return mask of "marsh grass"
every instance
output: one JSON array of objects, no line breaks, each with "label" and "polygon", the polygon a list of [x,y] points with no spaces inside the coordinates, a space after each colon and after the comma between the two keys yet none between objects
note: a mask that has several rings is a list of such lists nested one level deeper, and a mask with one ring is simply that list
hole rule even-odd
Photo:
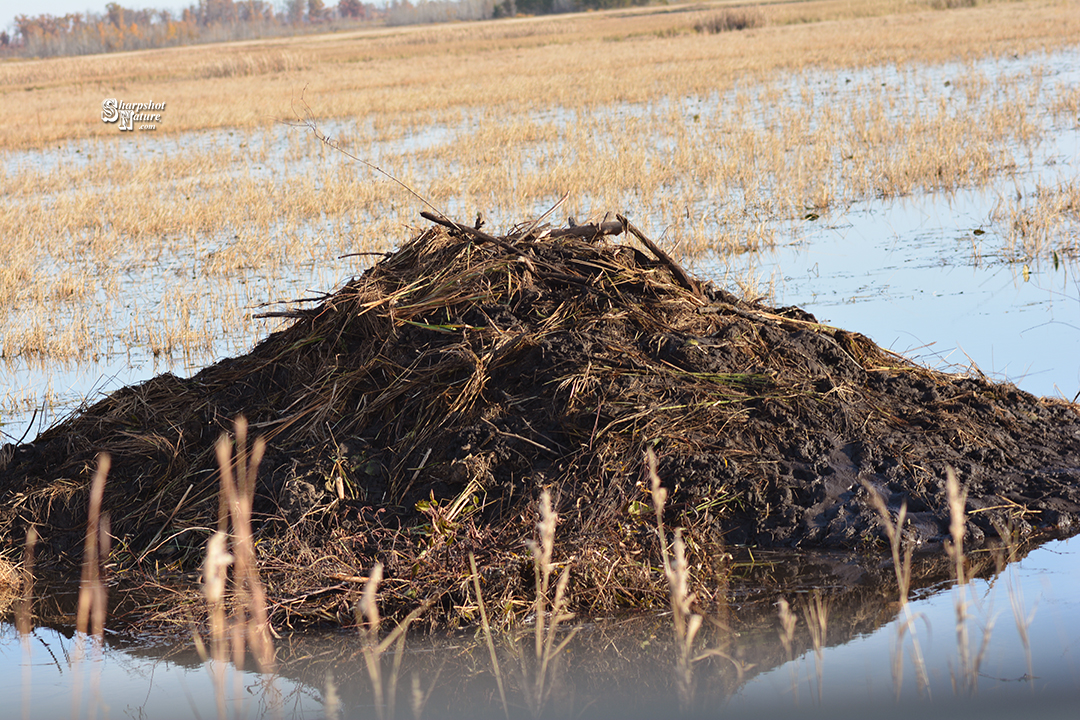
[{"label": "marsh grass", "polygon": [[695,650],[695,640],[702,626],[703,616],[694,612],[692,608],[696,598],[690,589],[691,581],[681,529],[676,529],[670,553],[663,517],[667,496],[667,489],[662,486],[657,470],[657,458],[650,447],[646,453],[646,462],[650,483],[650,489],[656,520],[656,528],[660,547],[664,573],[667,579],[677,653],[675,670],[680,706],[684,712],[689,712],[693,705],[695,690],[694,674]]},{"label": "marsh grass", "polygon": [[946,473],[946,489],[950,519],[950,540],[946,541],[946,552],[953,566],[956,583],[954,602],[956,621],[955,627],[957,648],[957,667],[949,670],[954,693],[973,697],[977,692],[981,666],[986,654],[995,621],[989,614],[988,609],[984,609],[982,633],[978,648],[973,650],[970,634],[970,625],[973,618],[971,609],[974,598],[970,596],[970,589],[963,546],[967,515],[966,506],[967,489],[961,487],[954,468],[948,467]]},{"label": "marsh grass", "polygon": [[998,534],[1004,543],[1004,549],[996,553],[997,575],[1006,577],[1006,588],[1014,621],[1024,652],[1027,671],[1025,677],[1032,692],[1036,692],[1030,632],[1031,625],[1034,620],[1038,602],[1032,604],[1029,611],[1024,595],[1023,589],[1016,579],[1016,564],[1020,558],[1021,541],[1013,518],[1006,517],[993,523]]},{"label": "marsh grass", "polygon": [[804,615],[810,636],[815,658],[815,670],[817,685],[816,701],[820,706],[823,702],[824,650],[827,642],[828,614],[829,607],[827,601],[819,590],[813,590],[804,607]]},{"label": "marsh grass", "polygon": [[482,631],[484,635],[485,644],[488,651],[493,673],[495,677],[504,716],[509,720],[509,708],[507,702],[503,676],[496,649],[491,625],[484,602],[480,584],[480,579],[474,555],[470,552],[470,568],[472,572],[471,580],[477,603]]},{"label": "marsh grass", "polygon": [[[213,684],[218,718],[222,720],[228,716],[227,678],[232,675],[234,710],[239,712],[244,694],[242,680],[245,661],[249,652],[256,662],[270,717],[281,717],[282,703],[275,681],[277,666],[272,629],[267,615],[265,591],[259,573],[251,527],[252,509],[257,471],[265,450],[265,441],[259,436],[249,450],[246,419],[241,416],[235,419],[233,436],[222,434],[216,445],[220,479],[217,531],[207,541],[202,576],[202,592],[206,608],[209,647],[197,629],[192,632],[193,642],[208,670]],[[231,584],[231,597],[226,593]]]},{"label": "marsh grass", "polygon": [[907,502],[902,502],[895,521],[880,494],[871,484],[864,482],[863,486],[879,516],[889,544],[898,591],[898,599],[903,618],[897,625],[896,645],[892,654],[892,672],[895,696],[898,701],[903,686],[904,642],[906,636],[911,636],[912,660],[916,674],[917,687],[920,694],[930,695],[929,679],[915,627],[918,616],[912,612],[909,603],[911,584],[911,567],[914,544],[904,542],[903,531],[907,517]]},{"label": "marsh grass", "polygon": [[1052,185],[1039,184],[1032,193],[1026,196],[1018,193],[1000,198],[991,216],[1004,228],[1007,244],[1006,249],[1010,256],[1019,261],[1029,261],[1035,259],[1049,259],[1056,268],[1067,260],[1074,260],[1080,256],[1080,243],[1077,239],[1077,231],[1080,227],[1080,184],[1072,178]]},{"label": "marsh grass", "polygon": [[[993,608],[981,604],[972,592],[973,575],[969,568],[970,559],[964,552],[964,539],[968,517],[966,506],[967,490],[961,486],[955,470],[947,466],[945,483],[950,535],[944,546],[955,585],[953,589],[954,628],[956,647],[956,665],[949,665],[949,676],[954,694],[969,697],[977,694],[982,665],[986,657],[995,625]],[[891,658],[895,696],[899,701],[903,680],[903,649],[905,636],[911,636],[912,657],[919,694],[931,697],[930,678],[915,627],[920,619],[929,624],[920,614],[912,613],[909,602],[912,574],[912,544],[904,542],[903,533],[907,515],[906,502],[902,504],[894,520],[883,499],[873,486],[864,482],[863,486],[880,517],[882,529],[889,542],[898,590],[900,616],[896,622],[897,641]],[[1029,630],[1036,608],[1028,610],[1021,590],[1015,582],[1011,565],[1018,560],[1020,547],[1014,530],[1006,521],[994,520],[998,534],[1004,542],[1004,549],[995,552],[996,576],[1002,577],[1009,572],[1006,588],[1018,635],[1024,650],[1027,669],[1025,677],[1034,692],[1034,682]],[[978,645],[972,639],[972,625],[980,624]]]},{"label": "marsh grass", "polygon": [[70,660],[73,678],[71,699],[72,717],[79,716],[82,697],[82,674],[88,654],[86,644],[91,644],[90,657],[92,661],[90,682],[91,706],[101,706],[100,684],[102,665],[101,658],[104,648],[104,627],[107,611],[107,589],[103,572],[103,565],[109,557],[110,543],[108,514],[101,511],[106,480],[111,466],[111,456],[106,453],[98,453],[96,467],[90,486],[89,500],[76,617],[76,638]]},{"label": "marsh grass", "polygon": [[1032,693],[1036,692],[1030,629],[1037,609],[1037,602],[1028,609],[1022,589],[1016,580],[1015,570],[1010,567],[1009,571],[1007,590],[1014,621],[1023,648],[1027,670],[1025,678]]},{"label": "marsh grass", "polygon": [[569,563],[565,564],[554,585],[554,594],[552,595],[552,578],[557,566],[553,561],[555,533],[558,517],[553,509],[550,493],[545,489],[541,495],[539,505],[539,521],[536,526],[538,538],[526,540],[526,544],[531,552],[535,586],[535,598],[532,610],[533,623],[532,654],[519,645],[515,635],[510,635],[512,650],[519,660],[522,685],[527,706],[532,714],[537,717],[544,711],[555,683],[556,660],[578,632],[576,626],[560,636],[559,626],[574,617],[567,610],[567,596],[571,567]]},{"label": "marsh grass", "polygon": [[696,23],[694,28],[697,32],[714,34],[724,32],[736,31],[759,27],[765,25],[767,21],[765,14],[759,7],[744,7],[742,8],[727,8],[706,17]]},{"label": "marsh grass", "polygon": [[102,636],[107,609],[107,590],[102,575],[102,563],[108,558],[110,545],[108,516],[101,507],[105,484],[111,464],[111,457],[103,452],[98,457],[97,466],[90,487],[87,528],[86,532],[75,630],[82,635],[91,635],[97,638]]},{"label": "marsh grass", "polygon": [[796,629],[798,622],[797,615],[792,611],[790,603],[782,597],[777,600],[777,609],[780,627],[778,632],[780,640],[785,652],[791,679],[791,688],[793,701],[797,704],[799,683],[798,678],[798,670],[795,665],[794,642]]},{"label": "marsh grass", "polygon": [[[407,635],[410,626],[436,602],[439,598],[428,598],[395,623],[390,632],[383,636],[383,621],[379,608],[379,585],[383,582],[383,563],[376,563],[364,580],[363,592],[354,609],[356,625],[361,638],[365,668],[372,687],[376,714],[379,719],[396,717],[396,711],[402,663]],[[425,690],[418,676],[413,675],[410,696],[412,713],[415,718],[420,718],[432,689],[439,678],[437,673]],[[334,705],[336,693],[332,677],[327,678],[326,707]],[[385,672],[383,657],[392,646],[393,650],[389,671]]]}]

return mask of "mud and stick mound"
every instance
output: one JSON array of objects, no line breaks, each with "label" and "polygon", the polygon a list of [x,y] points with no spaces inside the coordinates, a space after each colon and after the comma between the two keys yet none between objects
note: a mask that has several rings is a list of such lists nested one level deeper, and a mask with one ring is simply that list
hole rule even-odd
[{"label": "mud and stick mound", "polygon": [[[669,495],[665,521],[685,528],[698,575],[719,574],[723,549],[735,546],[873,549],[882,547],[882,526],[869,492],[880,493],[894,513],[907,504],[906,543],[932,549],[948,535],[945,470],[952,467],[967,490],[967,547],[1004,533],[1017,537],[1072,533],[1080,520],[1080,417],[1074,404],[1033,397],[1003,383],[930,371],[882,349],[858,333],[828,327],[797,308],[770,309],[695,280],[625,220],[559,229],[529,228],[497,237],[443,219],[331,295],[274,314],[292,320],[244,356],[221,361],[186,380],[167,374],[118,391],[21,446],[5,446],[0,456],[0,523],[8,555],[19,556],[29,526],[37,529],[39,564],[77,569],[85,530],[90,478],[102,451],[113,459],[102,505],[110,518],[112,572],[182,582],[199,570],[207,538],[217,526],[219,473],[214,445],[241,414],[266,442],[255,498],[256,544],[275,615],[347,622],[364,573],[378,560],[386,566],[385,596],[404,605],[435,596],[449,618],[467,591],[468,555],[475,555],[489,593],[510,601],[531,591],[525,540],[534,535],[538,494],[549,488],[559,514],[556,559],[573,567],[575,604],[594,609],[659,603],[664,590],[644,455],[652,448]],[[611,239],[627,229],[625,245]]]}]

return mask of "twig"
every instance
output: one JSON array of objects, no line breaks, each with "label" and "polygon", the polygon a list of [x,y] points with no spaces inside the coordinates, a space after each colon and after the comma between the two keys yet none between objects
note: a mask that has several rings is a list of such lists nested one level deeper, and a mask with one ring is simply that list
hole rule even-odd
[{"label": "twig", "polygon": [[495,432],[506,437],[517,439],[532,445],[550,454],[555,454],[555,451],[542,444],[531,439],[520,435],[502,430],[492,422],[486,418],[481,418],[481,420],[493,428]]},{"label": "twig", "polygon": [[320,142],[382,175],[398,185],[434,211],[441,217],[446,217],[437,207],[407,184],[377,165],[346,150],[319,130],[312,111],[301,93],[301,99],[304,109],[304,115],[299,124],[286,123],[293,126],[306,126]]},{"label": "twig", "polygon": [[692,280],[683,268],[672,258],[638,229],[623,215],[617,214],[617,218],[627,231],[632,234],[650,250],[672,273],[679,284],[686,289],[694,293],[698,297],[704,299],[702,291],[696,282]]},{"label": "twig", "polygon": [[337,259],[343,259],[351,257],[374,256],[388,257],[393,254],[389,252],[367,251],[369,252],[359,252],[349,253],[337,256]]},{"label": "twig", "polygon": [[555,204],[539,217],[530,224],[525,231],[519,234],[518,237],[522,238],[526,237],[534,231],[544,219],[552,213],[566,201],[570,192],[566,192]]},{"label": "twig", "polygon": [[491,242],[512,250],[516,253],[519,252],[507,243],[476,228],[458,223],[438,212],[421,211],[420,215],[426,219],[438,224],[461,232],[483,242]]},{"label": "twig", "polygon": [[560,229],[553,229],[545,234],[546,238],[578,237],[585,239],[597,238],[605,236],[622,234],[624,230],[623,224],[614,220],[593,224],[577,225]]},{"label": "twig", "polygon": [[[167,520],[159,529],[152,540],[147,545],[148,549],[141,554],[136,562],[138,565],[152,552],[156,550],[161,546],[154,546],[160,538],[165,529],[172,521],[193,488],[193,484],[190,483]],[[173,535],[170,539],[177,536]]]}]

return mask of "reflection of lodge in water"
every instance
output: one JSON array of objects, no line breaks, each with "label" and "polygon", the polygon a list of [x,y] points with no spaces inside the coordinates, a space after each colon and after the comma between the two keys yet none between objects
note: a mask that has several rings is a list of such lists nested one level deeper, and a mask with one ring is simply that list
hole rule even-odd
[{"label": "reflection of lodge in water", "polygon": [[[814,650],[814,641],[808,627],[810,605],[819,597],[827,611],[826,647],[837,646],[869,634],[897,619],[900,610],[893,567],[887,556],[860,556],[837,552],[741,551],[731,560],[731,580],[726,592],[715,593],[728,599],[708,615],[698,639],[693,677],[694,710],[721,717],[724,704],[750,680]],[[624,617],[578,621],[578,630],[556,662],[555,677],[543,716],[557,717],[659,717],[673,715],[679,706],[675,644],[670,613],[638,613]],[[416,697],[424,701],[424,717],[503,717],[503,713],[490,657],[480,628],[470,627],[447,633],[409,635],[397,672],[397,716],[410,716]],[[327,678],[331,676],[345,717],[374,716],[372,686],[359,635],[339,631],[284,633],[275,643],[282,683],[307,687],[313,696],[326,698]],[[511,716],[528,716],[522,686],[533,671],[533,626],[527,623],[513,635],[496,636],[495,642]],[[203,662],[190,639],[158,644],[121,634],[105,637],[109,648],[134,658],[163,659],[185,668],[198,669]],[[944,553],[913,558],[911,599],[930,599],[953,588],[952,569]],[[37,601],[36,615],[43,625],[70,628],[77,593],[51,592]],[[968,558],[968,576],[993,581],[1004,567],[1004,552],[983,551]],[[799,622],[787,645],[781,635],[777,602],[786,598]],[[384,680],[395,671],[393,647],[381,657]],[[874,678],[879,695],[892,685],[891,677]],[[802,687],[802,705],[815,703],[814,690]],[[953,628],[938,629],[944,647]],[[167,683],[167,673],[159,670],[154,683]],[[801,694],[795,689],[793,697],[777,699],[796,704]],[[952,697],[938,689],[936,699]],[[1015,558],[1020,560],[1033,548],[1027,548]]]}]

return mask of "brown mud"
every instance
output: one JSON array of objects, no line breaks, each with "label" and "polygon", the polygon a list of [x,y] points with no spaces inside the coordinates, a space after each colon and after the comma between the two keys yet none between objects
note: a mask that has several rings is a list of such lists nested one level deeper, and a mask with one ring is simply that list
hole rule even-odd
[{"label": "brown mud", "polygon": [[[497,238],[443,219],[336,292],[298,309],[267,313],[294,319],[244,356],[221,361],[186,380],[167,374],[116,392],[42,433],[34,442],[0,450],[0,524],[6,556],[17,562],[28,527],[37,529],[39,566],[77,573],[95,457],[103,451],[113,458],[104,499],[113,539],[108,566],[115,576],[192,587],[219,509],[215,443],[240,414],[268,444],[257,478],[255,539],[273,613],[279,622],[350,622],[365,572],[378,560],[386,565],[385,602],[403,609],[428,596],[441,598],[432,617],[453,622],[468,614],[468,554],[475,553],[490,601],[512,615],[526,606],[532,588],[525,540],[534,536],[535,502],[542,488],[551,489],[559,514],[556,561],[571,564],[574,608],[596,611],[667,603],[643,456],[652,447],[669,494],[665,522],[686,529],[695,574],[704,586],[723,587],[725,550],[735,546],[880,550],[884,535],[868,487],[881,494],[894,513],[907,504],[906,542],[921,550],[938,549],[950,530],[943,478],[951,466],[967,490],[967,548],[1005,533],[1010,541],[1073,533],[1080,528],[1080,417],[1074,404],[1031,396],[1008,384],[929,370],[880,348],[863,335],[823,325],[799,308],[768,308],[691,278],[634,227],[621,221],[560,229],[524,227]],[[607,235],[635,235],[642,245],[616,244]]]}]

